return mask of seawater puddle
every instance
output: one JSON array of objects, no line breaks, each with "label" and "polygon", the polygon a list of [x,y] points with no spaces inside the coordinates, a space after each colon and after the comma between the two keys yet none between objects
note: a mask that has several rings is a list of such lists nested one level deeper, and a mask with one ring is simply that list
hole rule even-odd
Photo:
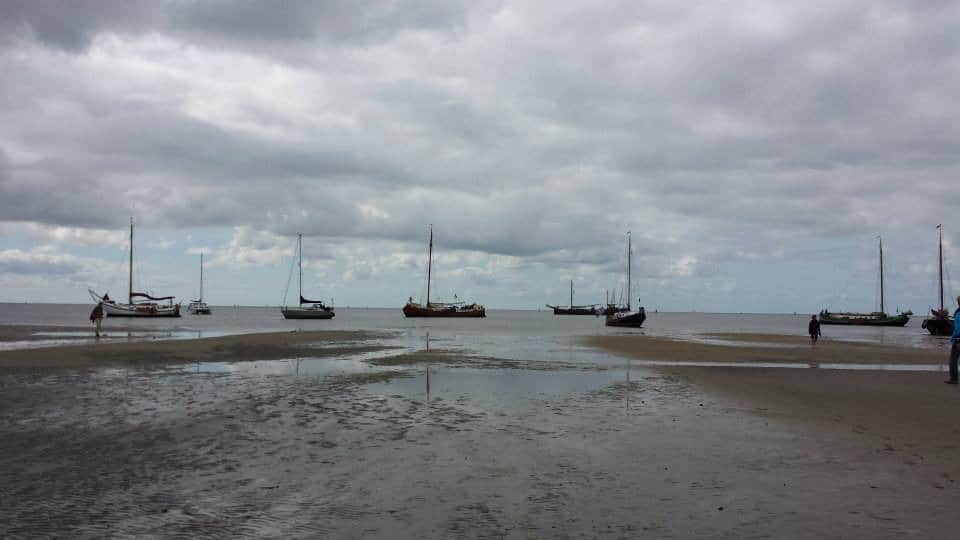
[{"label": "seawater puddle", "polygon": [[[459,367],[435,366],[418,368],[412,376],[367,385],[366,392],[387,395],[401,395],[408,398],[453,401],[468,399],[471,403],[498,406],[507,406],[532,400],[565,396],[571,394],[580,394],[602,389],[612,384],[626,382],[625,370],[554,370],[492,369]],[[632,377],[643,376],[637,372]]]},{"label": "seawater puddle", "polygon": [[407,350],[397,349],[358,352],[326,357],[312,357],[308,356],[274,360],[261,360],[238,362],[200,362],[168,366],[171,370],[187,373],[227,373],[271,375],[307,375],[320,376],[367,373],[390,371],[403,371],[403,369],[371,365],[368,361],[404,354]]}]

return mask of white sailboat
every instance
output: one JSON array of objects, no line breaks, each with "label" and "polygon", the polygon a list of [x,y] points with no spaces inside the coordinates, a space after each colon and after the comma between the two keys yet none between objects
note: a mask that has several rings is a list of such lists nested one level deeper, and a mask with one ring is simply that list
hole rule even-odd
[{"label": "white sailboat", "polygon": [[[87,289],[94,301],[103,303],[104,315],[112,317],[180,317],[180,303],[173,304],[174,296],[155,297],[143,292],[134,292],[133,287],[133,218],[130,222],[129,251],[128,296],[128,303],[124,304],[111,299],[107,293],[101,296],[92,290]],[[167,302],[163,304],[157,302]]]},{"label": "white sailboat", "polygon": [[289,306],[285,305],[281,307],[281,312],[285,319],[332,319],[335,315],[333,307],[327,306],[321,301],[309,300],[304,298],[302,294],[302,234],[298,234],[298,265],[299,275],[298,279],[299,305],[295,306]]},{"label": "white sailboat", "polygon": [[210,308],[203,300],[203,252],[200,255],[200,291],[199,298],[191,301],[187,307],[189,313],[197,315],[209,315],[212,313]]}]

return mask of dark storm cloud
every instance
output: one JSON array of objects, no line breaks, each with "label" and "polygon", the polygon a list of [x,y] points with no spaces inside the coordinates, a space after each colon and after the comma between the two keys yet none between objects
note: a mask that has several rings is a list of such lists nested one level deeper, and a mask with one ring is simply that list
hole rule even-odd
[{"label": "dark storm cloud", "polygon": [[142,0],[100,0],[93,2],[78,2],[67,0],[10,0],[0,3],[0,32],[13,38],[30,36],[50,46],[73,52],[84,51],[98,33],[134,34],[140,32],[171,33],[191,40],[227,42],[243,47],[260,43],[323,42],[361,45],[385,40],[404,30],[455,30],[463,27],[466,21],[468,2],[437,0],[408,0],[397,2],[370,3],[360,7],[351,0],[290,0],[280,3],[263,0],[175,0],[166,2]]},{"label": "dark storm cloud", "polygon": [[126,33],[135,32],[147,26],[157,17],[158,3],[145,0],[100,0],[89,2],[80,2],[68,0],[8,0],[0,3],[0,44],[3,38],[21,37],[25,34],[30,34],[39,41],[54,47],[70,51],[80,51],[87,48],[97,32],[119,29]]}]

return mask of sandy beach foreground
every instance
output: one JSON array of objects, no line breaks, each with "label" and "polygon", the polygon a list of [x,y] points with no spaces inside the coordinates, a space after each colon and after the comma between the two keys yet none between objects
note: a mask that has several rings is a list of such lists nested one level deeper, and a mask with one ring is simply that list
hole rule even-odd
[{"label": "sandy beach foreground", "polygon": [[[464,350],[401,348],[378,334],[347,332],[297,332],[178,341],[99,344],[0,353],[0,537],[188,536],[192,537],[549,538],[954,538],[960,444],[960,391],[941,383],[940,373],[757,368],[752,362],[809,361],[810,347],[792,339],[742,334],[705,336],[706,344],[633,336],[588,337],[585,355],[555,360],[481,357]],[[833,342],[817,350],[819,361],[912,364],[936,362],[935,353]],[[741,361],[745,367],[638,366],[627,359]]]}]

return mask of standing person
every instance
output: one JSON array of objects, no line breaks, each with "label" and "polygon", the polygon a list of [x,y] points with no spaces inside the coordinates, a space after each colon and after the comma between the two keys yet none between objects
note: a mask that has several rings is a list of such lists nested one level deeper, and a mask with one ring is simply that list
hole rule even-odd
[{"label": "standing person", "polygon": [[95,306],[90,315],[90,321],[95,324],[95,333],[96,337],[100,337],[101,326],[104,314],[103,305],[102,301]]},{"label": "standing person", "polygon": [[808,325],[808,331],[812,340],[812,344],[816,344],[818,337],[822,335],[820,322],[818,320],[816,315],[812,315],[810,321]]},{"label": "standing person", "polygon": [[958,308],[954,313],[954,329],[951,338],[951,350],[949,360],[949,369],[950,379],[944,382],[955,385],[958,384],[958,357],[960,357],[960,328],[960,303],[960,296],[957,297]]}]

